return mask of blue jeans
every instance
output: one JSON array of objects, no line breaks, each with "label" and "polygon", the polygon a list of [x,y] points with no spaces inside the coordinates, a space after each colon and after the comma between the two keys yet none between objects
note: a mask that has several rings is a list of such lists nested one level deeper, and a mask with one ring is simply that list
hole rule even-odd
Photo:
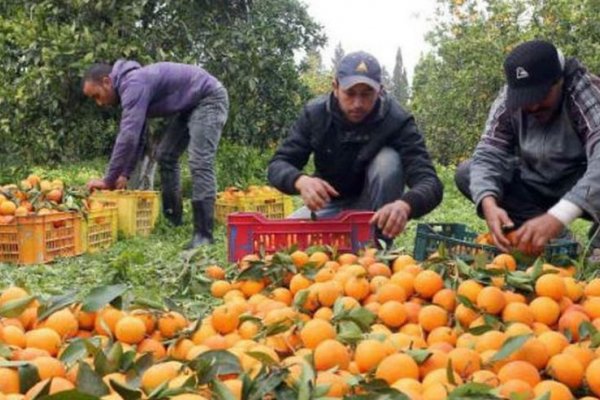
[{"label": "blue jeans", "polygon": [[228,116],[229,102],[226,89],[221,86],[216,89],[209,95],[202,99],[194,109],[188,112],[179,114],[172,119],[158,147],[158,161],[160,170],[162,191],[179,193],[181,189],[179,159],[187,148],[189,153],[189,164],[192,180],[192,201],[211,200],[216,199],[216,189],[215,158],[222,131]]},{"label": "blue jeans", "polygon": [[[384,205],[394,201],[400,199],[404,191],[405,182],[404,173],[400,156],[398,152],[389,147],[383,147],[370,163],[367,168],[363,189],[360,195],[354,198],[340,199],[334,199],[322,209],[315,212],[318,218],[323,218],[332,217],[344,210],[361,210],[376,211]],[[290,215],[288,218],[300,218],[305,219],[310,218],[310,211],[305,205]]]}]

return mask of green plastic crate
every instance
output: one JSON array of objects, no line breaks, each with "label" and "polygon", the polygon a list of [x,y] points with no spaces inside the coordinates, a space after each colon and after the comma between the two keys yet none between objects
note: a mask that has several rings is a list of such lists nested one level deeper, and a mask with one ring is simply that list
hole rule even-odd
[{"label": "green plastic crate", "polygon": [[[422,224],[417,224],[417,229],[414,250],[414,258],[419,261],[423,261],[439,249],[440,245],[444,245],[448,254],[453,257],[457,256],[464,259],[470,259],[479,254],[486,254],[490,259],[503,252],[495,246],[475,243],[477,233],[470,229],[465,224],[451,223],[438,223]],[[578,256],[579,248],[579,244],[574,241],[563,239],[558,239],[553,241],[545,247],[544,258],[551,262],[559,257],[562,259],[573,259]]]}]

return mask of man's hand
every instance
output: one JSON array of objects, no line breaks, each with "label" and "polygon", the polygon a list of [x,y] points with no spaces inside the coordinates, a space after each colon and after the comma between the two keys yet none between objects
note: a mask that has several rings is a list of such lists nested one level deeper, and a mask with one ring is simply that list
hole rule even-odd
[{"label": "man's hand", "polygon": [[128,178],[124,176],[119,176],[115,184],[115,189],[120,190],[126,189],[127,188]]},{"label": "man's hand", "polygon": [[508,238],[504,235],[503,228],[515,226],[505,210],[498,206],[495,197],[489,196],[482,199],[482,208],[486,222],[491,233],[495,244],[498,248],[504,252],[508,252],[511,244]]},{"label": "man's hand", "polygon": [[564,227],[561,221],[549,213],[546,213],[529,220],[520,227],[515,233],[515,247],[527,254],[537,255],[541,253],[545,245],[551,240],[559,236]]},{"label": "man's hand", "polygon": [[340,194],[327,182],[319,178],[302,175],[296,180],[295,185],[296,189],[299,191],[305,205],[312,211],[316,211],[322,209],[325,205],[331,201],[331,197],[336,197]]},{"label": "man's hand", "polygon": [[375,224],[382,232],[387,237],[392,238],[403,232],[408,221],[411,212],[411,208],[409,204],[402,200],[397,200],[382,207],[375,213],[370,222],[371,224]]},{"label": "man's hand", "polygon": [[87,182],[87,189],[91,192],[95,190],[104,190],[108,189],[108,185],[106,183],[103,179],[93,179]]}]

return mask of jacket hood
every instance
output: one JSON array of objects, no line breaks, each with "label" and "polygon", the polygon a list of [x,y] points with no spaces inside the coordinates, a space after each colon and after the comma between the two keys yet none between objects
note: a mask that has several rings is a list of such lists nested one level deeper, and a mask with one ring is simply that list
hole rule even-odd
[{"label": "jacket hood", "polygon": [[110,75],[114,88],[118,90],[119,86],[121,85],[122,79],[126,74],[133,70],[141,68],[141,64],[135,61],[121,59],[116,62],[113,66],[112,71]]}]

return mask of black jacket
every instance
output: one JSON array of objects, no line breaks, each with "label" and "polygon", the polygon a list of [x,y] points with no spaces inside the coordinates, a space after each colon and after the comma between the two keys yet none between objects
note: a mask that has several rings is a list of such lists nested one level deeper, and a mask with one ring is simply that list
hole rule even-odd
[{"label": "black jacket", "polygon": [[418,130],[412,116],[402,108],[397,102],[387,95],[381,97],[372,113],[361,124],[351,124],[345,121],[333,93],[312,101],[306,106],[287,137],[279,147],[270,162],[268,170],[268,180],[278,189],[289,194],[297,194],[294,184],[300,175],[311,154],[314,153],[315,175],[327,181],[340,193],[341,198],[351,198],[360,194],[364,186],[366,170],[370,162],[384,146],[393,148],[400,154],[406,183],[410,189],[402,197],[412,208],[411,218],[417,218],[431,211],[441,202],[443,194],[443,185],[437,176],[421,134]]}]

